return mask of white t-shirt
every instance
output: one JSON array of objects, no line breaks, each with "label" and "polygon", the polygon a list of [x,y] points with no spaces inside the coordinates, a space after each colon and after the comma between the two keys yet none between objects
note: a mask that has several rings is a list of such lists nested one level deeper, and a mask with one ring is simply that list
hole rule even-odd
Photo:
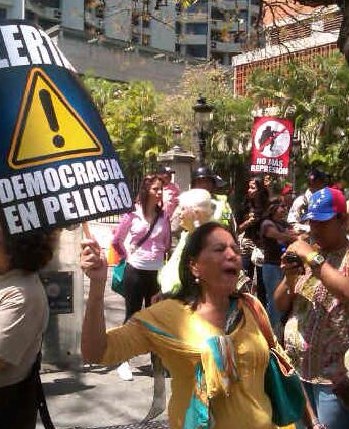
[{"label": "white t-shirt", "polygon": [[309,204],[309,200],[312,194],[309,189],[305,193],[299,196],[294,200],[292,205],[288,213],[287,220],[288,223],[297,227],[302,231],[305,232],[309,231],[309,225],[302,223],[302,217],[305,213],[308,205]]},{"label": "white t-shirt", "polygon": [[19,382],[26,378],[30,371],[38,353],[41,347],[42,337],[47,325],[49,310],[46,294],[43,286],[37,273],[30,273],[20,270],[12,270],[5,274],[0,276],[0,359],[9,364],[0,371],[0,387],[14,384]]}]

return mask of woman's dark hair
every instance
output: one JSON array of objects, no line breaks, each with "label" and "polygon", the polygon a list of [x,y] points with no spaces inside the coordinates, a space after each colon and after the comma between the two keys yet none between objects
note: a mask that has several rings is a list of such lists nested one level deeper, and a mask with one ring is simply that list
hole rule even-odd
[{"label": "woman's dark hair", "polygon": [[265,217],[271,218],[273,217],[277,210],[280,206],[284,205],[284,204],[279,198],[275,198],[271,200],[267,210],[267,216]]},{"label": "woman's dark hair", "polygon": [[[245,216],[252,211],[255,215],[256,220],[260,219],[265,215],[269,202],[269,192],[264,183],[262,177],[257,176],[249,178],[247,185],[245,196],[241,209],[237,212],[236,217],[238,223],[244,222]],[[251,181],[253,181],[256,185],[256,191],[252,197],[252,198],[248,197],[247,190]]]},{"label": "woman's dark hair", "polygon": [[[149,196],[149,191],[151,187],[155,181],[160,181],[163,185],[163,180],[159,174],[151,174],[153,175],[148,175],[144,177],[140,186],[139,192],[136,198],[136,202],[140,204],[144,215],[145,211]],[[162,209],[163,204],[161,202],[161,206],[159,206],[159,209]]]},{"label": "woman's dark hair", "polygon": [[32,272],[36,271],[42,268],[52,259],[55,247],[58,240],[59,229],[52,229],[47,231],[42,230],[30,232],[24,235],[18,235],[10,236],[4,234],[4,239],[5,251],[10,259],[10,269],[21,269]]},{"label": "woman's dark hair", "polygon": [[249,180],[254,180],[257,190],[252,199],[252,203],[254,210],[257,214],[261,216],[264,213],[268,206],[269,202],[269,192],[267,188],[264,183],[263,178],[259,177],[256,177]]},{"label": "woman's dark hair", "polygon": [[192,273],[190,267],[190,262],[199,256],[206,245],[207,237],[217,228],[223,229],[231,233],[225,226],[216,222],[208,222],[199,227],[190,235],[181,255],[179,266],[179,277],[181,282],[181,286],[178,292],[171,297],[177,299],[187,304],[190,304],[194,310],[198,303],[201,293],[201,286],[195,282],[195,278]]},{"label": "woman's dark hair", "polygon": [[256,185],[256,187],[258,191],[262,190],[267,189],[264,183],[264,179],[262,177],[258,176],[250,178],[248,182],[254,181]]}]

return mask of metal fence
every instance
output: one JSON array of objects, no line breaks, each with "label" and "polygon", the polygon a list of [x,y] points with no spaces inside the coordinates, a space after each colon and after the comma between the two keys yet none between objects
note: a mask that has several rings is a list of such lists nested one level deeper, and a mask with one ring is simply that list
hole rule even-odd
[{"label": "metal fence", "polygon": [[118,223],[121,215],[112,215],[97,219],[98,222],[103,223]]}]

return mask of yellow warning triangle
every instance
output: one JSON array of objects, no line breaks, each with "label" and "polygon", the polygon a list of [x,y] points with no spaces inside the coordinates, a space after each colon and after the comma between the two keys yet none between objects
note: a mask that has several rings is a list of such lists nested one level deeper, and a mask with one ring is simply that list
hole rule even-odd
[{"label": "yellow warning triangle", "polygon": [[44,71],[38,68],[33,68],[30,72],[27,81],[11,144],[8,160],[10,166],[15,169],[50,163],[59,160],[94,155],[101,155],[104,148],[97,138]]}]

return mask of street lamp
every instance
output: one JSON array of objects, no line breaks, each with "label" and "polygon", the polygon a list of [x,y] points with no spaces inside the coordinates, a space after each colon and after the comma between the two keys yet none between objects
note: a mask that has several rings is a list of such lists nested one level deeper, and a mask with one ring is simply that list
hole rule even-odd
[{"label": "street lamp", "polygon": [[194,121],[196,125],[199,143],[200,157],[200,163],[202,166],[205,162],[206,154],[206,144],[210,129],[213,117],[213,107],[206,102],[206,98],[200,95],[196,103],[193,107],[194,113]]},{"label": "street lamp", "polygon": [[176,151],[181,151],[182,149],[181,144],[182,134],[183,132],[180,126],[179,125],[175,125],[172,130],[173,142],[174,144],[173,149]]}]

